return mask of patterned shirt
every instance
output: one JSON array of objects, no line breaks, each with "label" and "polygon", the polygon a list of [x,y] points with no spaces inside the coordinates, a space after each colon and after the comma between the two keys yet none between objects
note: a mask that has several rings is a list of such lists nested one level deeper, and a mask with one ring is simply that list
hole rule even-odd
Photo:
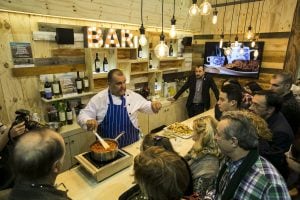
[{"label": "patterned shirt", "polygon": [[[238,187],[232,199],[239,200],[259,200],[263,199],[268,200],[289,200],[291,199],[289,195],[287,187],[285,182],[281,176],[277,171],[274,166],[262,157],[260,155],[258,159],[255,163],[244,177]],[[228,165],[227,169],[224,173],[220,181],[221,188],[222,194],[225,190],[227,185],[226,185],[232,177],[242,162],[242,160],[233,162],[227,162],[226,164]],[[219,197],[214,199],[221,199],[221,195]]]},{"label": "patterned shirt", "polygon": [[195,94],[193,99],[193,103],[202,103],[202,92],[203,78],[199,78],[201,79],[196,79],[196,87]]}]

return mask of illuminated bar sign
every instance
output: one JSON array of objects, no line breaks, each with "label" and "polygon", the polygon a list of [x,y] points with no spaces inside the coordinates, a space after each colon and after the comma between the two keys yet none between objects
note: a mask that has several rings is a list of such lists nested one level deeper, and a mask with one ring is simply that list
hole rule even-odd
[{"label": "illuminated bar sign", "polygon": [[[113,29],[94,27],[84,27],[84,47],[87,48],[99,48],[106,47],[104,48],[115,47],[133,47],[133,34],[129,31],[131,30],[117,29]],[[121,45],[120,43],[121,40]]]}]

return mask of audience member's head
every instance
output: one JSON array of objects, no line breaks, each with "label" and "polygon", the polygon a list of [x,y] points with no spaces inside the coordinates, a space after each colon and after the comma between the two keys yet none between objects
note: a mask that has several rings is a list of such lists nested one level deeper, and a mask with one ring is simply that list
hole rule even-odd
[{"label": "audience member's head", "polygon": [[217,103],[219,108],[221,112],[237,110],[240,108],[242,100],[242,92],[241,88],[237,85],[233,84],[227,84],[229,85],[224,85],[221,89],[220,96],[219,94],[219,99]]},{"label": "audience member's head", "polygon": [[162,147],[167,150],[173,152],[175,152],[171,143],[169,139],[169,138],[162,136],[151,134],[146,134],[142,142],[141,149],[141,151],[145,151],[146,150],[150,147],[154,146],[158,146]]},{"label": "audience member's head", "polygon": [[193,125],[194,132],[193,137],[194,142],[195,141],[193,147],[189,153],[191,157],[192,158],[196,159],[198,158],[209,154],[214,156],[219,157],[220,153],[217,145],[214,139],[214,137],[216,130],[217,122],[213,117],[209,116],[205,116],[194,120]]},{"label": "audience member's head", "polygon": [[166,150],[161,147],[150,147],[150,148],[136,156],[134,160],[134,176],[136,181],[140,187],[142,191],[149,199],[156,200],[180,200],[184,195],[184,193],[187,189],[190,183],[190,179],[189,172],[183,159],[175,153]]},{"label": "audience member's head", "polygon": [[243,111],[229,111],[222,114],[221,120],[218,124],[217,129],[217,133],[215,138],[220,149],[223,154],[228,156],[233,160],[241,159],[242,154],[250,150],[257,149],[258,145],[258,141],[257,130],[250,119],[245,115]]},{"label": "audience member's head", "polygon": [[239,86],[241,88],[242,88],[238,80],[236,79],[225,79],[222,83],[222,87],[226,85],[233,84]]},{"label": "audience member's head", "polygon": [[254,93],[254,92],[261,91],[262,89],[258,83],[254,81],[251,81],[245,84],[243,90],[244,88],[244,91],[251,95],[255,94]]},{"label": "audience member's head", "polygon": [[13,155],[13,164],[16,175],[18,181],[29,181],[33,183],[45,183],[54,184],[55,179],[57,175],[61,169],[65,153],[65,147],[63,138],[57,133],[49,129],[38,129],[30,132],[21,137],[16,144]]},{"label": "audience member's head", "polygon": [[283,96],[289,93],[293,82],[293,76],[291,73],[287,72],[284,72],[280,74],[274,74],[271,79],[270,82],[271,86],[271,90],[276,93],[280,96]]},{"label": "audience member's head", "polygon": [[274,92],[270,90],[263,90],[255,93],[253,99],[252,98],[252,103],[249,109],[250,110],[261,117],[266,120],[267,119],[274,113],[276,113],[280,111],[282,103],[282,100],[280,96]]}]

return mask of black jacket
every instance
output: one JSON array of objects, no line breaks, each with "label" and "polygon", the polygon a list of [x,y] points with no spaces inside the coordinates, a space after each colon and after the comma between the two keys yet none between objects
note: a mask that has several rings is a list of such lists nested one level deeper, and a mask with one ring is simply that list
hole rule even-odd
[{"label": "black jacket", "polygon": [[[204,107],[207,111],[210,107],[210,98],[209,89],[211,88],[213,91],[217,100],[218,100],[219,96],[219,92],[217,87],[213,79],[210,75],[206,74],[204,74],[203,82],[202,87],[202,100],[204,104]],[[191,106],[192,103],[194,98],[196,87],[196,75],[194,74],[190,76],[189,77],[187,81],[177,93],[174,97],[174,99],[178,99],[179,96],[187,89],[189,89],[189,95],[188,97],[186,106],[188,107]]]},{"label": "black jacket", "polygon": [[295,136],[300,127],[300,106],[294,96],[292,90],[291,92],[284,96],[283,97],[283,102],[281,110],[282,114],[283,114],[293,130]]}]

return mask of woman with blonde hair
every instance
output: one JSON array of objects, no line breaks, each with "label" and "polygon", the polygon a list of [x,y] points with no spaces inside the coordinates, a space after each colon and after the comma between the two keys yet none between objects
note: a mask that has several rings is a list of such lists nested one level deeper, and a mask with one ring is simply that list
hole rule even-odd
[{"label": "woman with blonde hair", "polygon": [[219,163],[221,155],[217,145],[214,139],[214,137],[216,130],[217,121],[213,117],[209,116],[205,116],[194,120],[193,125],[194,132],[193,139],[195,142],[191,149],[185,157],[188,162],[192,172],[193,180],[194,186],[193,184],[194,191],[200,195],[200,198],[204,196],[207,190],[210,190],[213,185],[215,179],[217,175],[219,168]]}]

